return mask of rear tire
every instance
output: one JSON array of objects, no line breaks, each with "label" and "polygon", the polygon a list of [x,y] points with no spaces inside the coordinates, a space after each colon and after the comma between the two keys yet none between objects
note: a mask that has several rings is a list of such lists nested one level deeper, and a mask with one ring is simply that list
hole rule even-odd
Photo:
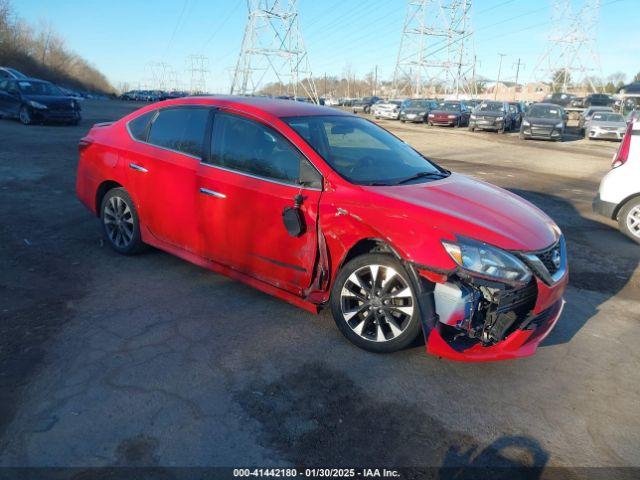
[{"label": "rear tire", "polygon": [[141,239],[139,218],[134,203],[129,195],[124,188],[114,188],[106,193],[102,200],[100,210],[100,216],[103,235],[105,240],[116,252],[126,255],[130,255],[138,253],[144,250],[146,246]]},{"label": "rear tire", "polygon": [[420,313],[414,286],[409,275],[403,265],[391,255],[379,253],[371,253],[354,258],[341,268],[333,285],[330,303],[332,314],[337,326],[344,336],[357,346],[366,350],[378,353],[389,353],[408,347],[421,332]]},{"label": "rear tire", "polygon": [[620,211],[618,215],[618,222],[620,231],[631,239],[637,243],[640,243],[640,198],[634,198],[625,204]]},{"label": "rear tire", "polygon": [[475,127],[474,127],[470,125],[469,124],[468,129],[470,132],[474,132],[475,131]]}]

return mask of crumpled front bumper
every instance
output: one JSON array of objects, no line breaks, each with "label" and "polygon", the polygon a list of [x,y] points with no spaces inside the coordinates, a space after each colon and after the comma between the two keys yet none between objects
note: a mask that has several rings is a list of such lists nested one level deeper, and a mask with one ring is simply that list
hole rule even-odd
[{"label": "crumpled front bumper", "polygon": [[548,285],[536,278],[537,288],[537,299],[530,318],[527,322],[523,322],[524,328],[517,328],[502,340],[490,346],[485,346],[478,341],[473,342],[468,339],[459,339],[444,325],[437,321],[434,327],[426,334],[426,351],[430,354],[455,361],[472,362],[485,362],[521,358],[533,355],[542,341],[547,337],[554,327],[562,313],[564,305],[563,293],[568,282],[568,272],[559,281],[552,285]]}]

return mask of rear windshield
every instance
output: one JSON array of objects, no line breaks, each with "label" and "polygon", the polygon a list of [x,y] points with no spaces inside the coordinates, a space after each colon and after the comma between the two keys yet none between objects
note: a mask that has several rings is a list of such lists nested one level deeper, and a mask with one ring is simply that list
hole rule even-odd
[{"label": "rear windshield", "polygon": [[560,109],[556,107],[550,106],[537,105],[533,105],[530,109],[528,113],[530,117],[538,118],[553,119],[558,119],[562,117],[562,114]]}]

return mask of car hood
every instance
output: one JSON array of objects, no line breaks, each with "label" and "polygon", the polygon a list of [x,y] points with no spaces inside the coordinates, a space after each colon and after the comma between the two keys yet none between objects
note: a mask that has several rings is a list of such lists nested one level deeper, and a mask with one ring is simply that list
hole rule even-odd
[{"label": "car hood", "polygon": [[409,108],[405,108],[402,110],[406,113],[416,113],[414,114],[425,112],[429,110],[428,107],[411,107]]},{"label": "car hood", "polygon": [[592,127],[598,126],[599,127],[613,127],[622,129],[626,129],[627,126],[625,122],[609,122],[595,121],[591,120],[590,125]]},{"label": "car hood", "polygon": [[460,115],[460,112],[454,111],[435,110],[433,110],[429,113],[433,113],[435,115]]},{"label": "car hood", "polygon": [[532,124],[537,125],[553,126],[559,123],[563,122],[564,121],[560,118],[556,119],[552,119],[537,117],[527,117],[524,119]]},{"label": "car hood", "polygon": [[508,191],[487,183],[458,174],[453,173],[448,177],[441,180],[409,185],[382,187],[370,187],[383,196],[404,202],[403,215],[412,215],[433,233],[434,228],[450,235],[460,235],[488,243],[507,250],[534,251],[543,249],[553,244],[558,238],[558,231],[554,222],[542,211],[524,199]]},{"label": "car hood", "polygon": [[27,100],[35,101],[50,107],[52,106],[72,108],[72,101],[75,105],[75,100],[71,97],[65,96],[39,95],[22,94],[22,97]]},{"label": "car hood", "polygon": [[487,111],[479,111],[474,113],[474,115],[478,116],[487,117],[498,117],[507,115],[503,112]]},{"label": "car hood", "polygon": [[385,103],[381,104],[377,104],[376,106],[377,108],[390,109],[395,109],[399,108],[399,106],[395,104]]}]

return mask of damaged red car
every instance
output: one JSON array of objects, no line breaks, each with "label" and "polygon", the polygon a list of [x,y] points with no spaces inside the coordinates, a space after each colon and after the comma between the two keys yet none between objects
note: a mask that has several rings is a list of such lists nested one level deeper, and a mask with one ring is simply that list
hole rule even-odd
[{"label": "damaged red car", "polygon": [[531,355],[553,327],[561,314],[568,275],[566,247],[562,232],[546,214],[518,196],[494,186],[442,168],[382,128],[358,116],[308,103],[245,97],[194,97],[151,104],[114,123],[96,124],[81,141],[77,181],[77,196],[99,219],[105,239],[118,253],[134,254],[150,245],[245,283],[312,312],[329,307],[339,329],[355,345],[374,352],[393,352],[411,345],[422,333],[428,353],[461,361],[490,361]]}]

